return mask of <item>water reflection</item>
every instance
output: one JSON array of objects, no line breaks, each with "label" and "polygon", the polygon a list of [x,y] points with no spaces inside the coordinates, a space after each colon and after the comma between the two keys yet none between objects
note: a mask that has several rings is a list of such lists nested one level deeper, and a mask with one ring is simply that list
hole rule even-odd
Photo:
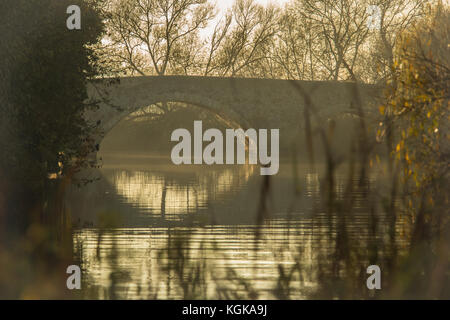
[{"label": "water reflection", "polygon": [[[262,228],[263,238],[259,242],[259,249],[255,250],[254,226],[213,226],[172,230],[168,228],[118,228],[106,231],[102,235],[97,229],[82,229],[75,232],[75,245],[80,251],[83,270],[86,270],[87,297],[135,299],[177,299],[205,297],[212,298],[247,298],[253,293],[253,298],[273,298],[278,278],[280,259],[283,266],[292,267],[297,263],[294,256],[299,247],[305,248],[304,256],[312,258],[311,240],[315,236],[309,220],[287,224],[285,220],[274,220]],[[192,271],[201,267],[203,279],[196,284],[192,279]],[[170,255],[170,250],[177,251],[178,240],[189,246],[181,248],[183,254]],[[180,276],[179,270],[169,268],[178,264],[182,258],[185,267],[184,274]],[[304,270],[311,271],[311,259],[302,260]],[[303,281],[306,290],[314,285],[313,281]],[[203,287],[207,294],[191,292]],[[185,290],[186,285],[197,288]],[[287,233],[288,227],[295,231]],[[297,298],[304,298],[299,292]]]},{"label": "water reflection", "polygon": [[[103,179],[71,198],[73,214],[82,213],[84,219],[93,218],[92,225],[78,228],[74,234],[75,255],[82,266],[84,295],[89,298],[158,299],[194,299],[198,298],[259,299],[285,298],[288,291],[290,298],[304,298],[317,287],[318,257],[333,253],[339,226],[338,216],[326,213],[321,196],[323,171],[312,172],[304,165],[296,169],[299,178],[294,179],[291,165],[281,163],[279,174],[270,180],[270,193],[262,198],[261,191],[262,178],[257,168],[249,166],[187,167],[166,166],[164,160],[155,163],[146,158],[143,162],[126,164],[121,160],[119,165],[110,165],[100,171]],[[367,189],[357,189],[352,192],[355,206],[346,231],[354,246],[362,246],[374,239],[369,230],[369,210],[363,196]],[[335,175],[334,191],[337,199],[343,199],[347,177],[344,173]],[[260,199],[267,201],[270,214],[261,226],[256,224]],[[371,176],[364,185],[368,189],[377,182]],[[331,259],[323,259],[324,264],[331,263]],[[313,205],[315,214],[311,214]]]},{"label": "water reflection", "polygon": [[118,195],[124,198],[127,203],[148,213],[155,216],[163,216],[168,220],[179,220],[182,215],[197,212],[202,209],[207,209],[210,202],[219,200],[242,188],[247,182],[254,170],[254,166],[244,166],[237,169],[233,168],[193,172],[182,177],[167,173],[147,171],[111,170],[104,170],[103,173],[106,178],[114,187]]}]

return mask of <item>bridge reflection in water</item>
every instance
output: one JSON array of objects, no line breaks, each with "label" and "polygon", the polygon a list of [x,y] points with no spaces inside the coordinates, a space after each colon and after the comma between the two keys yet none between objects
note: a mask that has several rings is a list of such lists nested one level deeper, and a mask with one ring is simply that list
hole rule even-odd
[{"label": "bridge reflection in water", "polygon": [[247,166],[238,170],[234,170],[229,168],[224,170],[208,170],[207,172],[201,171],[196,174],[189,175],[183,179],[176,180],[163,172],[157,173],[150,173],[146,171],[138,171],[116,170],[107,172],[107,178],[115,187],[117,194],[125,199],[126,202],[135,207],[142,209],[145,213],[158,217],[164,217],[169,220],[179,220],[183,215],[197,212],[202,209],[207,209],[209,202],[232,195],[226,193],[232,193],[237,191],[244,186],[250,176],[253,172],[254,167]]},{"label": "bridge reflection in water", "polygon": [[[288,281],[298,289],[290,293],[290,298],[304,298],[316,287],[315,277],[317,255],[333,247],[333,236],[326,225],[330,218],[320,211],[313,215],[309,214],[313,206],[320,206],[321,198],[320,172],[312,172],[302,166],[297,172],[302,187],[299,195],[295,193],[292,165],[288,163],[281,164],[280,173],[271,179],[271,191],[268,202],[270,213],[261,226],[256,224],[259,205],[262,177],[252,172],[259,172],[258,168],[249,166],[212,167],[194,166],[170,168],[156,165],[146,160],[138,165],[110,166],[102,169],[103,184],[94,186],[97,190],[84,198],[91,196],[96,206],[92,207],[89,215],[96,218],[92,225],[82,226],[74,232],[74,248],[83,270],[83,290],[86,297],[93,298],[160,299],[229,298],[282,298],[280,270],[299,270]],[[356,246],[370,236],[368,230],[364,229],[370,216],[363,201],[358,202],[358,193],[362,192],[357,190],[355,196],[357,209],[349,226],[349,236],[354,238]],[[336,175],[336,194],[343,194],[345,175]],[[75,196],[72,212],[81,204]]]}]

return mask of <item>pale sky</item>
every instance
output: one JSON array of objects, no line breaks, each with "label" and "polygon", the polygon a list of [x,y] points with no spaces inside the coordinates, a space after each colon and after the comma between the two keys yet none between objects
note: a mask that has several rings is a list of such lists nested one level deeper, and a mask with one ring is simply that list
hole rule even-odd
[{"label": "pale sky", "polygon": [[[220,11],[219,10],[218,14],[215,19],[212,20],[208,26],[208,27],[200,31],[200,35],[203,37],[207,37],[208,36],[212,33],[215,23],[220,19],[222,15],[227,9],[232,7],[234,0],[210,0],[210,3],[216,3],[217,7]],[[290,1],[291,0],[256,0],[254,1],[262,5],[266,5],[269,3],[277,4],[281,6]]]},{"label": "pale sky", "polygon": [[[234,2],[234,0],[215,0],[216,3],[219,8],[224,9],[230,8]],[[279,4],[281,5],[289,1],[287,0],[256,0],[256,2],[261,4],[264,5],[271,2],[275,4]],[[215,1],[210,1],[213,2]]]}]

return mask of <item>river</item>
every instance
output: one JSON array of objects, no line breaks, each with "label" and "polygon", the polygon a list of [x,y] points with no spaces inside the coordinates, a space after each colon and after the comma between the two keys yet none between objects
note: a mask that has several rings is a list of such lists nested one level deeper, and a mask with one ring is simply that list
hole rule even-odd
[{"label": "river", "polygon": [[[175,166],[165,157],[146,154],[105,154],[103,158],[103,166],[92,174],[100,179],[81,189],[73,189],[68,198],[69,208],[76,227],[73,235],[75,255],[83,271],[83,295],[87,298],[116,299],[221,299],[225,298],[240,299],[307,298],[317,290],[318,264],[331,265],[330,255],[336,252],[336,229],[337,213],[328,214],[323,206],[324,166],[312,168],[306,164],[294,164],[288,159],[281,160],[280,173],[272,177],[260,176],[258,166],[245,165],[213,166]],[[351,192],[354,202],[352,213],[345,226],[347,241],[346,246],[359,246],[365,251],[369,242],[377,238],[369,229],[371,216],[367,199],[364,195],[378,184],[376,176],[369,176],[362,187]],[[347,170],[343,169],[335,173],[334,193],[337,200],[343,199],[347,180]]]}]

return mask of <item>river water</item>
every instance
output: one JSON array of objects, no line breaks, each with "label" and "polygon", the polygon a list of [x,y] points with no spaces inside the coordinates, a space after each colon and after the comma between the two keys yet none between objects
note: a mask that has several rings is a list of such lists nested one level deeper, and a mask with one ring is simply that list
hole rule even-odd
[{"label": "river water", "polygon": [[[336,251],[335,224],[337,217],[323,209],[323,167],[312,168],[305,164],[294,165],[288,158],[282,161],[278,175],[270,177],[259,176],[259,167],[247,165],[221,166],[174,166],[168,158],[143,154],[109,154],[103,156],[103,167],[91,175],[101,179],[79,190],[73,189],[68,200],[71,214],[76,226],[73,236],[76,260],[81,264],[83,275],[83,295],[87,298],[115,299],[195,299],[200,298],[223,299],[241,299],[306,298],[318,288],[317,276],[318,260],[329,264],[328,255]],[[364,195],[367,190],[378,184],[376,177],[368,176],[364,188],[353,190],[354,206],[346,230],[349,240],[345,245],[366,248],[367,240],[373,240],[377,237],[368,230],[370,216],[368,203]],[[338,200],[343,197],[347,180],[346,169],[335,173],[334,193]]]}]

